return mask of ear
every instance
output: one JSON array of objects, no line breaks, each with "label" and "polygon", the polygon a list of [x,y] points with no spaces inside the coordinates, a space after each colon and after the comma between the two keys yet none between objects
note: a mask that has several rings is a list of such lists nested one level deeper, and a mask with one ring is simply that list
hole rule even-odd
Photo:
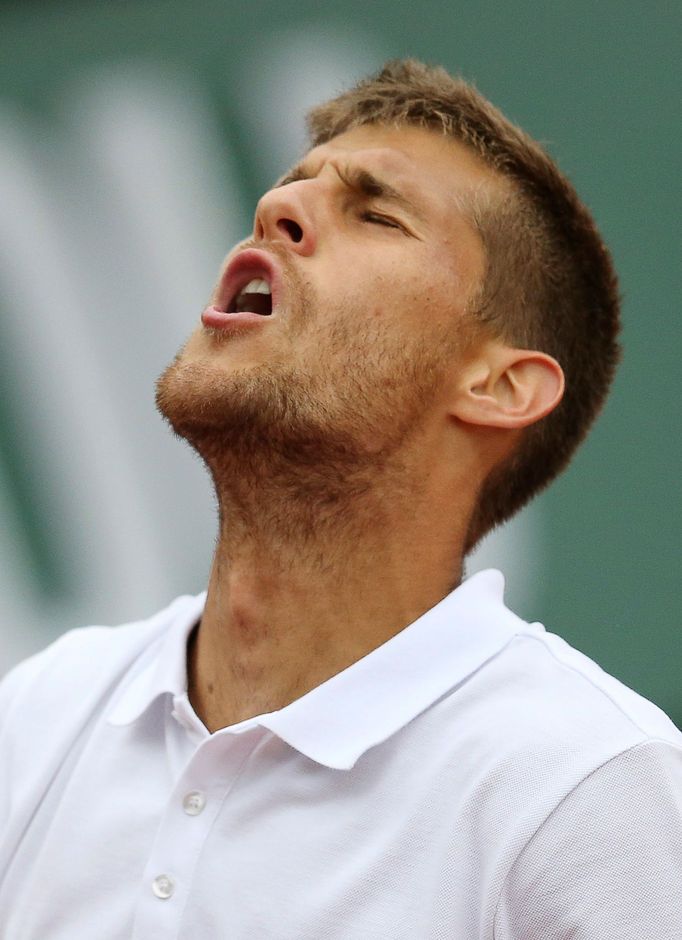
[{"label": "ear", "polygon": [[553,410],[562,399],[564,388],[564,374],[558,362],[543,352],[513,348],[490,342],[463,371],[456,400],[452,408],[453,416],[468,424],[509,429],[519,429],[535,423]]}]

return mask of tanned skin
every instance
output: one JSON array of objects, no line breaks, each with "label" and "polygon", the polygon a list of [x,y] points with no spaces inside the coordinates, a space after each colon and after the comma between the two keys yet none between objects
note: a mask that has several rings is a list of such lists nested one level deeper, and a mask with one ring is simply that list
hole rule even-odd
[{"label": "tanned skin", "polygon": [[[556,361],[541,352],[515,349],[477,327],[467,308],[486,271],[483,245],[464,208],[474,193],[495,192],[501,181],[461,144],[427,129],[357,127],[308,153],[297,172],[264,195],[257,207],[252,237],[229,253],[224,268],[247,247],[264,250],[280,268],[283,288],[273,315],[247,327],[221,330],[200,324],[158,383],[157,404],[173,428],[197,450],[211,472],[219,505],[219,534],[203,616],[188,645],[189,701],[210,732],[285,706],[375,649],[440,601],[460,582],[467,529],[479,488],[491,469],[511,453],[524,429],[557,406],[563,391],[563,375]],[[385,183],[382,193],[362,184],[362,172]],[[219,301],[221,278],[212,299]]]}]

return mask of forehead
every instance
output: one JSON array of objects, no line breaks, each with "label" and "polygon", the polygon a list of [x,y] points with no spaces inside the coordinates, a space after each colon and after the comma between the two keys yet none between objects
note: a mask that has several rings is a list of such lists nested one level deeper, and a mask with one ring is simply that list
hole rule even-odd
[{"label": "forehead", "polygon": [[405,196],[418,202],[425,208],[434,211],[456,209],[460,199],[486,185],[494,185],[496,175],[470,149],[463,144],[435,130],[410,126],[390,127],[379,125],[366,125],[352,129],[313,149],[304,157],[302,164],[311,175],[316,175],[326,163],[354,164],[371,171],[400,189]]}]

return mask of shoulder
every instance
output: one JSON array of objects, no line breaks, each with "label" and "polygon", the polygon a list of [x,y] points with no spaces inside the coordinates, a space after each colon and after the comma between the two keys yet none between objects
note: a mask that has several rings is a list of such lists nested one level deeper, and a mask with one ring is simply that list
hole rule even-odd
[{"label": "shoulder", "polygon": [[0,683],[0,832],[0,852],[9,851],[47,791],[63,763],[96,724],[118,689],[157,655],[162,636],[182,620],[201,615],[203,595],[196,597],[180,597],[153,617],[116,627],[93,626],[69,631],[41,652],[16,666]]},{"label": "shoulder", "polygon": [[8,731],[21,728],[26,732],[35,724],[43,724],[48,716],[67,724],[70,718],[93,709],[107,691],[117,684],[130,667],[179,616],[184,616],[193,608],[201,611],[203,595],[195,597],[185,595],[177,598],[168,606],[151,617],[119,626],[87,626],[68,631],[43,650],[14,667],[0,682],[0,743]]},{"label": "shoulder", "polygon": [[517,687],[513,696],[521,708],[530,709],[535,716],[534,729],[555,735],[558,730],[570,737],[571,727],[576,733],[583,731],[588,738],[621,734],[632,739],[633,744],[652,739],[664,740],[682,746],[682,733],[658,706],[604,670],[600,665],[558,636],[548,632],[540,625],[528,625],[528,629],[519,633],[506,651],[506,667],[511,683]]},{"label": "shoulder", "polygon": [[508,646],[498,666],[499,673],[489,676],[489,682],[498,682],[503,691],[504,707],[501,711],[499,735],[507,741],[510,764],[521,762],[547,782],[547,801],[539,807],[534,822],[539,825],[564,800],[587,780],[593,778],[596,786],[607,777],[603,769],[608,766],[633,776],[644,763],[671,760],[676,768],[682,755],[682,733],[661,708],[604,670],[600,665],[558,636],[547,632],[540,625],[530,625],[527,631],[520,632]]},{"label": "shoulder", "polygon": [[483,691],[495,705],[495,720],[486,715],[490,727],[490,746],[497,754],[496,765],[507,773],[511,783],[523,789],[523,778],[534,781],[534,814],[536,823],[586,777],[611,759],[632,748],[650,741],[665,742],[675,748],[682,748],[682,733],[659,707],[602,669],[598,664],[557,636],[546,632],[540,625],[530,625],[518,633],[482,675]]},{"label": "shoulder", "polygon": [[521,787],[524,774],[536,782],[541,779],[558,799],[582,778],[620,752],[649,740],[660,740],[682,747],[682,733],[659,707],[602,669],[597,663],[539,624],[527,624],[504,609],[500,616],[509,620],[509,640],[475,673],[455,691],[446,707],[458,715],[467,714],[467,722],[456,721],[456,729],[465,737],[467,750],[479,754],[481,760]]},{"label": "shoulder", "polygon": [[[501,876],[547,819],[592,775],[598,785],[600,769],[622,755],[631,754],[630,760],[613,764],[614,772],[633,773],[635,751],[640,762],[655,757],[676,762],[682,751],[682,734],[660,708],[603,670],[599,665],[560,638],[546,632],[541,625],[516,621],[510,640],[443,703],[455,731],[452,758],[460,762],[464,753],[475,774],[478,837],[505,848],[499,858]],[[604,801],[603,812],[608,814],[614,808]]]}]

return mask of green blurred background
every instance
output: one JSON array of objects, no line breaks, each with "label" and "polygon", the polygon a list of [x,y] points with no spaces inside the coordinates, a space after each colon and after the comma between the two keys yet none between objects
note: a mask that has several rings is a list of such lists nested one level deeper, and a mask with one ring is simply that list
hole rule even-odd
[{"label": "green blurred background", "polygon": [[125,2],[23,3],[0,6],[0,388],[0,666],[7,667],[67,628],[87,622],[116,622],[148,614],[179,593],[195,593],[205,586],[215,526],[210,491],[199,463],[167,433],[153,411],[153,380],[194,326],[223,255],[248,229],[257,197],[303,146],[301,114],[308,107],[393,57],[415,56],[461,73],[550,150],[591,208],[615,256],[624,302],[624,361],[605,412],[567,473],[512,525],[491,539],[471,565],[495,564],[508,574],[508,597],[523,617],[540,620],[681,722],[678,537],[682,516],[676,481],[680,463],[678,362],[682,325],[677,307],[679,188],[679,6],[666,3],[535,3],[355,2]]}]

